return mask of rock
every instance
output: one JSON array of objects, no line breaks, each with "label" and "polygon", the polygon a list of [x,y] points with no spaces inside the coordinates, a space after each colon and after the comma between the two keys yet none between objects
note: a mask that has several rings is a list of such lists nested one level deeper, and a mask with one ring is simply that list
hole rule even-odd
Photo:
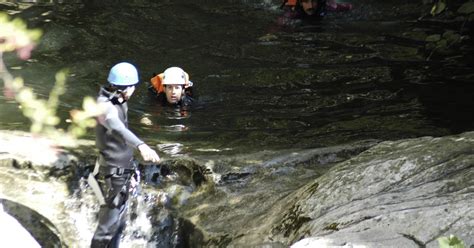
[{"label": "rock", "polygon": [[[341,246],[350,244],[368,247],[438,247],[437,238],[452,234],[462,239],[468,247],[474,243],[474,162],[474,131],[462,134],[438,138],[426,137],[415,139],[383,142],[352,159],[341,163],[313,182],[303,187],[283,200],[268,216],[277,215],[276,221],[262,229],[267,233],[267,239],[284,243],[289,245],[294,243],[294,247],[305,247],[308,242],[315,245],[323,242]],[[300,240],[307,237],[312,238]]]},{"label": "rock", "polygon": [[[19,222],[33,237],[41,247],[88,247],[97,223],[98,201],[83,177],[87,166],[94,164],[96,153],[93,141],[80,140],[74,149],[66,149],[58,147],[53,140],[21,132],[0,131],[0,202],[4,207],[6,212]],[[130,215],[130,227],[124,231],[124,244],[151,244],[156,243],[158,247],[172,247],[171,244],[191,242],[189,235],[199,237],[199,229],[188,235],[184,229],[189,229],[186,220],[180,220],[167,208],[174,208],[186,203],[192,192],[200,185],[206,183],[205,175],[202,167],[194,160],[187,158],[178,158],[164,161],[158,165],[142,165],[144,183],[150,186],[144,189],[140,196],[130,202],[134,206]],[[7,222],[0,221],[0,230],[8,229]],[[23,247],[35,247],[32,245],[24,245]],[[5,245],[2,238],[0,246]],[[180,241],[174,241],[179,235]],[[136,236],[143,233],[142,237]],[[148,222],[149,226],[143,225]]]},{"label": "rock", "polygon": [[5,199],[0,199],[0,216],[2,216],[6,222],[0,221],[1,224],[0,229],[1,235],[5,235],[2,239],[2,245],[6,245],[10,247],[16,246],[21,247],[60,247],[64,245],[59,238],[58,231],[50,221],[32,209],[19,203],[10,201]]},{"label": "rock", "polygon": [[[74,192],[79,188],[78,163],[77,158],[70,152],[58,147],[54,141],[43,137],[39,137],[23,132],[16,132],[0,131],[0,199],[3,203],[7,212],[16,218],[33,235],[40,244],[54,244],[62,246],[66,244],[76,244],[81,247],[89,244],[81,242],[89,241],[93,231],[92,225],[86,222],[91,221],[94,214],[94,205],[92,200],[87,201],[87,196],[81,199],[75,196]],[[56,235],[55,240],[50,233]],[[87,210],[78,213],[83,208]],[[45,247],[56,247],[54,246],[45,245]],[[1,221],[0,226],[4,227]],[[82,149],[77,147],[77,151]]]},{"label": "rock", "polygon": [[30,247],[32,248],[41,247],[31,234],[13,217],[4,211],[2,206],[0,203],[0,223],[2,223],[0,226],[0,239],[3,247],[5,245],[11,247]]},{"label": "rock", "polygon": [[[214,176],[215,184],[211,187],[203,187],[188,200],[187,204],[180,208],[183,216],[196,226],[196,230],[202,231],[205,235],[204,246],[215,247],[289,247],[281,242],[273,242],[265,237],[263,227],[267,224],[272,223],[275,217],[282,213],[274,210],[287,196],[299,188],[312,181],[333,166],[354,156],[374,145],[379,141],[373,140],[368,140],[339,146],[301,150],[294,149],[290,150],[268,151],[230,156],[226,155],[213,157],[205,156],[209,160],[206,165]],[[289,208],[284,204],[280,206],[283,211]]]}]

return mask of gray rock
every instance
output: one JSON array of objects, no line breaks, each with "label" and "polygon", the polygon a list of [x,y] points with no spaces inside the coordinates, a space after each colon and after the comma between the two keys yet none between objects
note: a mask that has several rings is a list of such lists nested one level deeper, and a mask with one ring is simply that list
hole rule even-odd
[{"label": "gray rock", "polygon": [[363,245],[367,247],[438,247],[437,238],[452,234],[462,239],[467,246],[474,244],[474,149],[474,131],[463,134],[438,138],[426,137],[415,139],[383,142],[354,158],[339,164],[322,176],[285,199],[276,207],[271,214],[280,216],[270,225],[266,225],[267,238],[287,244],[291,244],[306,237],[313,237],[294,244],[294,247],[306,247],[301,245],[309,241],[319,245],[322,241],[334,246],[354,245]]},{"label": "gray rock", "polygon": [[33,247],[31,248],[41,247],[31,234],[12,216],[5,212],[1,203],[0,204],[0,223],[2,223],[0,226],[0,239],[3,245],[10,247]]}]

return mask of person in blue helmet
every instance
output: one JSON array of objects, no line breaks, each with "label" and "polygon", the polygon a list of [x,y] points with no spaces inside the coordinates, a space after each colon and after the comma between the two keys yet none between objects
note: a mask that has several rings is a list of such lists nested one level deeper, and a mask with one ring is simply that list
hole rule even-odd
[{"label": "person in blue helmet", "polygon": [[125,215],[128,205],[128,197],[135,170],[135,164],[133,160],[133,153],[135,149],[139,151],[144,160],[156,163],[161,159],[157,153],[129,130],[127,113],[128,109],[127,102],[132,95],[139,81],[137,69],[131,63],[124,62],[113,65],[108,76],[108,84],[100,89],[97,101],[103,112],[97,119],[96,134],[96,145],[99,151],[98,158],[94,170],[89,176],[89,183],[96,193],[99,198],[100,206],[98,225],[91,242],[91,248],[118,247],[121,234],[125,226]]}]

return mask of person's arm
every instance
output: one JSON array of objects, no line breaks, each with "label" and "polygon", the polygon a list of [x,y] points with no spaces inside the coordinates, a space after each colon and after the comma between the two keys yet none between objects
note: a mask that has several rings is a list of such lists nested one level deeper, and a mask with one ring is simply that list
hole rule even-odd
[{"label": "person's arm", "polygon": [[160,159],[157,153],[153,150],[141,140],[123,124],[120,120],[118,116],[118,111],[113,107],[108,109],[107,114],[103,118],[99,118],[99,123],[101,124],[109,130],[115,135],[122,137],[128,145],[134,148],[139,150],[143,159],[147,161],[158,162]]},{"label": "person's arm", "polygon": [[140,152],[141,155],[145,161],[150,161],[155,163],[159,162],[160,159],[157,153],[146,144],[144,143],[141,144],[137,146],[137,148]]},{"label": "person's arm", "polygon": [[109,108],[106,114],[103,118],[99,118],[99,122],[110,131],[115,135],[119,136],[124,139],[127,144],[132,147],[137,148],[139,144],[145,143],[141,140],[124,125],[120,120],[118,116],[118,112],[114,107],[110,107],[112,108]]}]

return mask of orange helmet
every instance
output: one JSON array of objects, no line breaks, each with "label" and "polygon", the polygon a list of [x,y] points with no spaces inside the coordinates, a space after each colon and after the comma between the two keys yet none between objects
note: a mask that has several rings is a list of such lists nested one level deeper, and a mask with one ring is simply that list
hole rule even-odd
[{"label": "orange helmet", "polygon": [[296,6],[297,4],[297,0],[285,0],[285,5],[290,6]]}]

